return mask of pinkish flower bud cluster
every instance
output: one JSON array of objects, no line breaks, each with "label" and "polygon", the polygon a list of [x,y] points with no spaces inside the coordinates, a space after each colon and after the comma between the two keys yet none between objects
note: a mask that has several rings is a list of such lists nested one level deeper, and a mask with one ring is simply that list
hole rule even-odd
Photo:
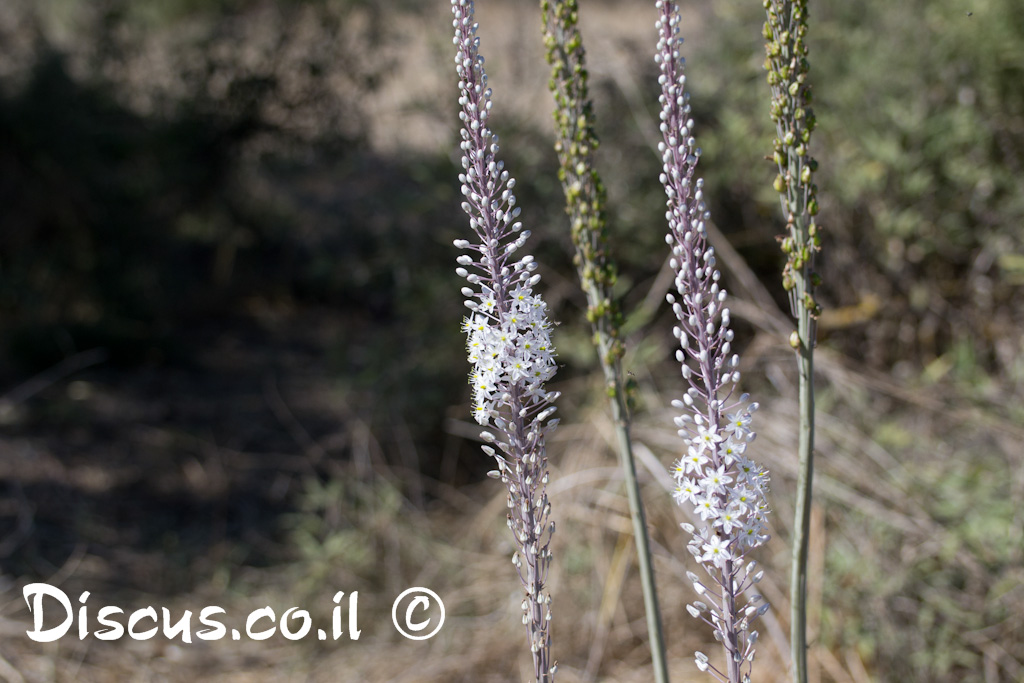
[{"label": "pinkish flower bud cluster", "polygon": [[508,523],[519,549],[512,559],[524,589],[523,614],[538,683],[552,681],[555,669],[550,653],[551,599],[545,588],[552,556],[550,545],[554,529],[546,489],[548,478],[545,437],[559,422],[551,418],[558,392],[547,392],[543,385],[553,376],[556,368],[545,302],[531,290],[541,280],[533,256],[514,257],[530,236],[517,219],[520,213],[513,191],[515,182],[497,158],[499,140],[486,125],[493,104],[479,44],[472,0],[452,0],[456,68],[459,76],[462,168],[459,178],[464,199],[462,205],[477,240],[455,240],[455,247],[468,252],[458,257],[457,273],[469,283],[462,291],[471,312],[464,321],[474,399],[474,416],[479,424],[495,428],[499,435],[484,431],[484,451],[496,460],[498,467],[491,475],[501,480],[508,490]]},{"label": "pinkish flower bud cluster", "polygon": [[706,223],[710,218],[703,196],[703,181],[694,177],[700,153],[692,134],[693,126],[679,46],[679,12],[675,2],[657,1],[659,42],[655,59],[660,68],[662,141],[659,146],[663,162],[662,182],[667,196],[668,245],[671,249],[676,293],[666,295],[680,324],[673,331],[680,344],[676,356],[689,387],[682,400],[672,404],[683,413],[675,419],[681,436],[686,440],[686,454],[674,464],[675,500],[689,505],[703,525],[682,525],[693,536],[687,548],[713,579],[707,585],[692,573],[688,575],[701,599],[686,607],[690,614],[707,622],[726,651],[726,671],[717,670],[701,652],[697,653],[696,665],[721,680],[738,683],[749,673],[758,632],[749,630],[750,623],[769,608],[756,594],[742,608],[738,605],[743,593],[759,581],[763,573],[754,571],[755,562],[746,563],[746,554],[769,539],[766,528],[768,473],[745,455],[755,435],[751,428],[751,415],[758,407],[745,394],[734,400],[735,387],[740,378],[738,355],[730,353],[733,339],[726,293],[720,286],[714,251],[707,241]]}]

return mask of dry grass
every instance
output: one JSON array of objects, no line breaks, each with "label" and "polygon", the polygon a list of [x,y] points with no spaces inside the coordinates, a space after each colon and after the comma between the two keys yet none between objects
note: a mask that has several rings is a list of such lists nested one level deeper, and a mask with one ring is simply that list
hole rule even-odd
[{"label": "dry grass", "polygon": [[[327,622],[333,590],[360,591],[361,640],[323,645],[282,640],[201,643],[78,641],[73,635],[53,644],[35,644],[24,636],[29,616],[15,582],[3,607],[0,677],[10,681],[208,680],[213,681],[513,681],[529,679],[523,633],[518,621],[520,590],[509,561],[513,549],[503,523],[505,500],[492,481],[457,490],[420,480],[428,505],[412,503],[408,475],[381,454],[370,437],[352,467],[336,471],[334,498],[310,505],[304,514],[315,522],[323,543],[304,547],[296,560],[264,568],[228,569],[184,594],[161,598],[117,590],[115,603],[127,608],[156,603],[178,613],[215,603],[238,615],[266,605],[309,607],[315,619]],[[894,579],[933,556],[965,570],[969,580],[945,599],[986,611],[987,589],[1002,581],[1002,599],[1021,603],[1019,569],[1001,568],[936,515],[930,468],[966,454],[958,450],[985,432],[990,455],[1003,459],[1016,491],[1021,489],[1020,429],[980,407],[972,413],[935,405],[931,396],[849,368],[846,360],[821,355],[819,464],[813,525],[811,605],[812,680],[836,683],[895,680],[875,662],[881,645],[846,639],[851,623],[865,629],[871,616],[841,597],[845,589],[858,596],[877,590],[876,627],[908,628],[905,602],[925,609],[928,597],[900,593],[900,588],[851,585],[844,553],[851,548]],[[612,430],[593,382],[586,378],[565,386],[564,422],[550,446],[553,466],[550,492],[558,528],[552,590],[555,597],[555,649],[562,681],[644,681],[650,678],[640,591],[635,577],[627,506],[612,448]],[[694,597],[684,575],[687,568],[680,514],[666,491],[665,469],[680,447],[666,406],[678,387],[660,380],[669,368],[631,363],[643,389],[636,431],[674,681],[703,680],[691,663],[693,649],[718,652],[705,629],[683,612],[683,605]],[[756,672],[763,682],[786,681],[788,534],[794,471],[795,429],[791,359],[782,341],[764,332],[746,350],[747,375],[762,393],[754,452],[773,472],[774,539],[758,559],[769,570],[761,589],[774,606],[765,621]],[[449,621],[433,640],[417,644],[397,637],[390,624],[389,602],[404,586],[429,586],[445,599]],[[1020,626],[1011,615],[963,635],[983,664],[977,681],[1013,680],[1021,672]],[[86,587],[94,558],[79,554],[51,579],[73,596]],[[898,451],[879,441],[877,425],[895,418],[916,446]],[[948,439],[948,453],[931,453],[931,464],[920,459],[938,439]],[[872,545],[878,537],[895,541],[899,557],[884,557],[885,548]],[[929,584],[926,576],[897,582],[905,589]],[[472,431],[472,427],[455,419],[451,431]],[[977,410],[991,420],[986,428],[977,426]],[[106,596],[93,586],[97,607]],[[349,545],[331,545],[343,536]]]}]

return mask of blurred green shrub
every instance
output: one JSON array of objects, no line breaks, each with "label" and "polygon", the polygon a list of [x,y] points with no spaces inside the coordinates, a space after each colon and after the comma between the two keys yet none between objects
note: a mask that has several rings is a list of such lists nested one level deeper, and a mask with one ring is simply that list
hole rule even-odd
[{"label": "blurred green shrub", "polygon": [[912,505],[926,511],[932,526],[909,532],[855,512],[834,520],[829,539],[821,632],[822,643],[834,652],[852,648],[876,672],[880,681],[933,681],[941,683],[965,683],[1014,679],[1015,664],[1024,657],[1019,616],[1024,605],[1020,587],[1024,578],[1024,538],[1014,497],[1015,484],[1006,475],[1007,462],[997,455],[998,447],[986,448],[981,433],[972,452],[965,443],[963,457],[936,461],[919,434],[906,434],[917,443],[900,451],[917,461]]},{"label": "blurred green shrub", "polygon": [[[967,8],[960,2],[916,0],[900,3],[867,0],[859,3],[823,2],[811,8],[811,75],[819,124],[815,154],[821,161],[820,184],[828,246],[824,260],[826,300],[831,307],[854,305],[870,292],[880,295],[885,303],[871,324],[847,331],[835,342],[884,367],[904,359],[923,365],[962,338],[970,341],[987,371],[1014,372],[1013,353],[996,349],[1000,337],[1018,338],[1024,310],[1020,303],[1020,268],[1013,256],[1024,248],[1024,89],[1024,23],[1018,2],[995,0]],[[760,7],[729,1],[715,5],[693,70],[694,102],[707,102],[702,135],[710,192],[723,210],[714,213],[725,229],[764,251],[781,226],[771,224],[770,166],[750,163],[770,151],[766,90],[756,56]],[[745,248],[749,261],[760,270],[766,258]]]}]

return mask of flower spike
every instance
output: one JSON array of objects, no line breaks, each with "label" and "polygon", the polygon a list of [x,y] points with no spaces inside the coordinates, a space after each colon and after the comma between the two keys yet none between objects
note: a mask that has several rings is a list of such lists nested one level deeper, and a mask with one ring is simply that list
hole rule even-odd
[{"label": "flower spike", "polygon": [[688,612],[712,626],[725,651],[725,672],[718,670],[703,653],[696,653],[696,667],[730,683],[740,683],[749,677],[757,634],[749,628],[754,618],[763,615],[766,604],[754,608],[760,597],[752,598],[744,608],[738,604],[743,593],[760,579],[742,571],[749,551],[767,542],[767,507],[768,473],[744,454],[755,435],[751,428],[752,414],[758,406],[745,395],[733,398],[740,377],[738,356],[730,352],[733,339],[726,291],[720,286],[714,248],[708,244],[706,224],[710,217],[704,201],[703,180],[695,177],[700,151],[692,134],[694,126],[680,53],[679,12],[676,3],[659,0],[658,43],[655,59],[660,71],[662,181],[667,197],[668,244],[671,249],[675,292],[666,296],[679,323],[674,332],[680,346],[676,354],[689,387],[681,400],[672,404],[683,413],[675,419],[686,448],[672,470],[677,485],[674,496],[679,504],[686,504],[701,521],[701,526],[683,525],[692,536],[687,549],[713,580],[707,585],[694,573],[689,575],[695,591],[706,599],[689,605]]},{"label": "flower spike", "polygon": [[518,549],[512,560],[524,589],[523,616],[538,683],[551,683],[556,668],[551,659],[551,598],[545,589],[552,556],[550,546],[554,530],[546,488],[548,477],[545,437],[556,425],[554,401],[559,394],[544,389],[556,370],[545,301],[532,291],[541,279],[532,255],[517,256],[531,234],[518,220],[520,213],[513,190],[516,183],[497,156],[499,139],[486,125],[493,105],[479,45],[472,0],[452,0],[456,71],[459,76],[462,168],[459,178],[464,199],[462,205],[476,240],[457,239],[454,246],[468,253],[458,256],[456,272],[470,285],[462,290],[469,313],[463,322],[469,360],[472,365],[473,413],[478,424],[494,430],[483,433],[485,453],[495,458],[498,468],[494,474],[508,489],[508,522]]}]

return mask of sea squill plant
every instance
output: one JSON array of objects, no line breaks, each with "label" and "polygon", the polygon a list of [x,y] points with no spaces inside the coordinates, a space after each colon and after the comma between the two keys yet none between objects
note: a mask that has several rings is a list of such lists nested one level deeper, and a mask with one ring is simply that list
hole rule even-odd
[{"label": "sea squill plant", "polygon": [[702,180],[695,177],[700,150],[696,145],[680,47],[679,11],[676,3],[657,0],[659,40],[655,59],[659,67],[663,173],[659,176],[667,195],[668,244],[671,249],[675,293],[666,295],[679,324],[673,329],[680,346],[676,354],[689,387],[682,399],[672,404],[683,413],[676,418],[679,435],[686,440],[685,453],[673,466],[676,502],[688,505],[701,525],[682,524],[692,536],[687,548],[710,578],[710,582],[691,572],[687,574],[701,599],[687,606],[688,613],[710,625],[725,651],[724,671],[713,665],[705,653],[696,652],[696,666],[719,680],[737,683],[749,680],[757,634],[749,627],[769,608],[756,593],[744,601],[744,594],[764,576],[747,555],[769,539],[766,526],[768,473],[747,456],[746,450],[755,437],[750,424],[757,405],[745,394],[735,398],[739,358],[730,352],[733,339],[726,293],[721,287],[713,247],[708,244],[706,222],[711,218],[704,201]]},{"label": "sea squill plant", "polygon": [[668,674],[664,640],[644,508],[637,479],[631,436],[627,386],[622,368],[623,344],[619,333],[623,318],[612,290],[617,278],[617,268],[608,251],[605,209],[606,192],[593,160],[599,144],[594,128],[594,114],[588,91],[588,75],[582,36],[578,27],[578,4],[576,0],[541,0],[544,45],[551,72],[549,87],[555,102],[556,151],[560,165],[558,174],[564,192],[574,248],[574,263],[588,304],[587,318],[591,325],[610,405],[631,516],[650,644],[655,683],[668,683]]},{"label": "sea squill plant", "polygon": [[541,278],[532,255],[515,256],[531,234],[516,220],[520,213],[513,191],[515,181],[498,158],[498,138],[487,125],[493,103],[479,47],[473,0],[452,0],[456,70],[459,77],[461,133],[461,191],[475,240],[457,239],[454,246],[467,252],[457,258],[457,272],[470,285],[461,289],[470,312],[463,323],[471,369],[475,421],[492,430],[482,432],[483,450],[497,462],[497,469],[490,474],[508,488],[508,522],[518,548],[512,560],[524,590],[523,615],[537,683],[551,683],[556,667],[551,658],[551,598],[545,587],[552,558],[551,539],[555,528],[546,491],[548,473],[545,438],[559,421],[551,418],[558,392],[547,392],[544,385],[556,372],[545,302],[533,290]]},{"label": "sea squill plant", "polygon": [[786,223],[786,234],[779,239],[787,260],[783,275],[783,285],[789,296],[792,315],[797,319],[797,327],[789,341],[797,353],[799,377],[799,457],[790,585],[792,674],[794,683],[807,683],[806,603],[810,513],[812,496],[815,412],[813,380],[813,358],[816,336],[816,322],[820,309],[814,293],[819,281],[814,269],[815,255],[820,249],[820,228],[815,218],[818,212],[817,189],[811,178],[818,165],[809,153],[810,136],[815,126],[815,115],[810,107],[811,91],[808,81],[807,0],[763,0],[767,17],[763,30],[766,46],[765,68],[772,96],[770,115],[776,127],[773,156],[778,172],[774,182]]}]

